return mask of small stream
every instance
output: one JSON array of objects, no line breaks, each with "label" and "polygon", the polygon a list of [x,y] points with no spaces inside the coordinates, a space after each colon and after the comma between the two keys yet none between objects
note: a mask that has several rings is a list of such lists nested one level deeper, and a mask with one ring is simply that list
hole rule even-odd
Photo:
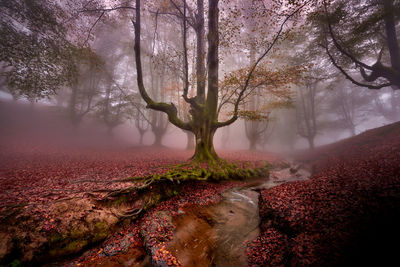
[{"label": "small stream", "polygon": [[276,170],[271,172],[270,179],[262,180],[244,187],[232,189],[224,193],[222,201],[216,205],[201,207],[194,207],[184,210],[184,214],[175,218],[176,231],[173,240],[169,243],[167,247],[184,266],[247,266],[247,261],[245,253],[246,243],[256,238],[259,233],[259,225],[260,221],[258,204],[259,194],[256,190],[271,188],[286,182],[290,182],[308,179],[310,175],[305,169],[299,169],[288,168],[286,169]]}]

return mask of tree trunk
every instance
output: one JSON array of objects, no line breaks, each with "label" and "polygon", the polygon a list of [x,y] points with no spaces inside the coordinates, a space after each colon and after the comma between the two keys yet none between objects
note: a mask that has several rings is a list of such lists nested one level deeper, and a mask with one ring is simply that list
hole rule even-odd
[{"label": "tree trunk", "polygon": [[154,141],[153,146],[157,147],[161,147],[163,146],[162,143],[162,139],[164,135],[164,132],[153,129],[153,133],[155,138]]},{"label": "tree trunk", "polygon": [[108,126],[107,129],[107,134],[108,138],[112,139],[114,136],[114,135],[113,131],[114,127]]},{"label": "tree trunk", "polygon": [[227,145],[229,138],[230,133],[230,129],[229,127],[225,127],[224,129],[223,127],[223,131],[221,141],[222,147],[223,149],[227,149]]},{"label": "tree trunk", "polygon": [[76,129],[80,123],[76,110],[75,111],[78,96],[77,95],[77,90],[78,90],[76,86],[75,86],[71,88],[71,94],[69,102],[69,112],[70,120],[72,124],[74,129]]},{"label": "tree trunk", "polygon": [[218,160],[219,160],[219,158],[216,153],[214,147],[213,140],[215,132],[215,130],[209,128],[206,122],[203,127],[202,126],[196,134],[195,133],[196,138],[196,142],[195,153],[191,159],[196,162],[214,162]]},{"label": "tree trunk", "polygon": [[219,160],[214,148],[213,140],[216,129],[212,126],[217,119],[218,115],[217,113],[218,97],[218,75],[219,69],[218,48],[219,44],[218,21],[219,15],[218,0],[209,0],[208,27],[208,58],[207,62],[208,70],[208,92],[205,107],[197,110],[196,109],[192,110],[193,122],[194,123],[193,128],[196,138],[195,154],[192,158],[193,161],[203,161],[213,162]]},{"label": "tree trunk", "polygon": [[249,150],[251,151],[255,151],[256,149],[256,145],[257,141],[256,138],[249,138]]},{"label": "tree trunk", "polygon": [[143,145],[143,139],[145,132],[145,131],[139,129],[139,145]]},{"label": "tree trunk", "polygon": [[314,138],[311,137],[307,139],[308,141],[310,150],[314,150],[315,146],[314,148]]},{"label": "tree trunk", "polygon": [[356,135],[356,131],[354,125],[352,128],[351,126],[350,132],[351,130],[351,135],[354,136]]},{"label": "tree trunk", "polygon": [[185,131],[185,132],[187,136],[187,141],[186,150],[193,150],[195,147],[195,137],[193,133],[189,131]]},{"label": "tree trunk", "polygon": [[202,104],[205,98],[206,75],[205,62],[205,36],[204,1],[202,0],[197,0],[197,4],[198,10],[196,16],[196,25],[195,30],[197,43],[196,48],[197,48],[196,55],[196,70],[197,92],[197,96]]}]

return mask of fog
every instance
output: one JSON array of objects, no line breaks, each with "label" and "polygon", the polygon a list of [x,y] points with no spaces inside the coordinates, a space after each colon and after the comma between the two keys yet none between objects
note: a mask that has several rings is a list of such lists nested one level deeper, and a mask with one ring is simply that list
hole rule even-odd
[{"label": "fog", "polygon": [[[321,17],[313,16],[323,6],[302,4],[300,9],[283,0],[279,8],[286,20],[261,11],[276,8],[278,4],[266,1],[232,1],[219,3],[219,51],[215,54],[209,49],[213,42],[206,38],[213,30],[207,13],[210,7],[206,3],[201,9],[193,0],[174,5],[153,1],[142,3],[145,9],[141,14],[141,37],[134,27],[137,16],[134,2],[91,1],[83,3],[65,1],[47,6],[36,4],[50,17],[50,21],[40,21],[35,17],[29,17],[29,7],[16,2],[21,8],[19,21],[8,18],[2,18],[2,31],[11,30],[14,37],[8,37],[2,42],[0,89],[2,143],[29,141],[35,144],[86,147],[124,146],[128,147],[155,146],[193,150],[195,143],[202,140],[200,123],[214,123],[212,145],[218,150],[252,150],[290,153],[295,150],[310,149],[356,135],[370,129],[398,121],[400,100],[397,80],[375,70],[373,65],[377,57],[379,62],[394,69],[391,50],[384,48],[380,52],[374,49],[388,41],[371,32],[368,42],[363,34],[357,44],[367,52],[356,59],[350,44],[345,43],[353,37],[334,21],[328,21],[329,31],[321,31]],[[211,96],[210,81],[215,75],[218,86],[214,118],[201,115]],[[218,68],[210,69],[209,60],[218,60]],[[69,19],[57,17],[61,9]],[[342,39],[342,43],[337,42],[335,35]],[[141,52],[133,49],[140,44]],[[10,12],[9,6],[3,6],[5,11]],[[184,19],[182,11],[190,15]],[[141,59],[140,66],[137,60],[138,54]],[[25,44],[17,45],[23,39]]]}]

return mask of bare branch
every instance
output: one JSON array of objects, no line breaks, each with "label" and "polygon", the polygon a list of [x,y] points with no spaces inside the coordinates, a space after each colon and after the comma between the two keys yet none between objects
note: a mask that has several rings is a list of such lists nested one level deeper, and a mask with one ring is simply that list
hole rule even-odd
[{"label": "bare branch", "polygon": [[337,63],[329,51],[328,47],[326,46],[324,46],[320,45],[325,48],[326,52],[332,63],[344,76],[354,84],[359,86],[366,87],[370,89],[372,89],[377,90],[391,85],[391,83],[387,83],[379,85],[372,85],[364,84],[360,82],[357,81],[353,78],[340,66]]},{"label": "bare branch", "polygon": [[217,122],[215,126],[218,128],[226,126],[231,124],[237,120],[238,118],[238,111],[239,105],[242,100],[244,94],[248,87],[253,74],[255,70],[258,65],[265,57],[270,51],[278,40],[283,30],[284,26],[290,18],[291,18],[307,5],[310,1],[306,1],[303,5],[300,6],[294,11],[291,14],[287,15],[283,22],[282,22],[278,31],[275,35],[275,36],[272,42],[262,55],[258,58],[254,65],[251,68],[248,74],[244,85],[236,101],[234,110],[233,115],[230,119],[224,122]]},{"label": "bare branch", "polygon": [[106,11],[103,11],[100,16],[99,16],[95,22],[91,27],[89,30],[87,37],[84,43],[85,44],[87,44],[90,37],[92,31],[97,24],[103,16],[104,15]]},{"label": "bare branch", "polygon": [[119,6],[111,8],[106,8],[90,9],[83,9],[78,11],[79,13],[88,12],[107,12],[119,10],[124,9],[136,10],[136,8],[131,6]]}]

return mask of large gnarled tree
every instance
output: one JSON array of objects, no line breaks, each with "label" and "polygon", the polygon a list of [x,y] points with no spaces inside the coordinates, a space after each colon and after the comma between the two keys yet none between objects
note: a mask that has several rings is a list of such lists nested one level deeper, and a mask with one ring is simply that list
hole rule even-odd
[{"label": "large gnarled tree", "polygon": [[201,0],[197,0],[196,29],[196,37],[198,41],[197,50],[196,74],[197,81],[196,96],[192,97],[188,97],[189,83],[188,58],[187,51],[187,40],[188,8],[185,0],[180,7],[172,1],[182,16],[183,30],[184,66],[184,88],[182,97],[190,106],[190,111],[191,117],[189,121],[184,121],[178,117],[178,111],[176,107],[173,103],[156,102],[149,95],[145,87],[143,80],[143,74],[141,58],[141,0],[136,0],[136,18],[133,22],[135,30],[135,52],[138,88],[142,97],[146,103],[148,108],[166,113],[170,122],[179,128],[188,131],[193,132],[196,138],[196,142],[195,153],[192,158],[195,161],[214,161],[218,159],[213,143],[213,138],[217,129],[231,124],[239,118],[239,106],[245,95],[246,90],[251,82],[252,76],[257,66],[261,61],[270,51],[279,38],[284,29],[286,22],[303,8],[308,1],[299,5],[291,12],[286,14],[283,21],[274,37],[265,50],[249,70],[247,77],[237,94],[237,98],[234,102],[232,116],[227,120],[222,122],[218,121],[219,66],[219,15],[218,0],[209,0],[208,5],[208,30],[207,39],[208,43],[206,77],[204,69],[205,62],[202,56],[204,48],[204,46],[198,38],[203,38],[202,36],[205,31],[205,26],[201,15],[204,11],[204,2]]}]

